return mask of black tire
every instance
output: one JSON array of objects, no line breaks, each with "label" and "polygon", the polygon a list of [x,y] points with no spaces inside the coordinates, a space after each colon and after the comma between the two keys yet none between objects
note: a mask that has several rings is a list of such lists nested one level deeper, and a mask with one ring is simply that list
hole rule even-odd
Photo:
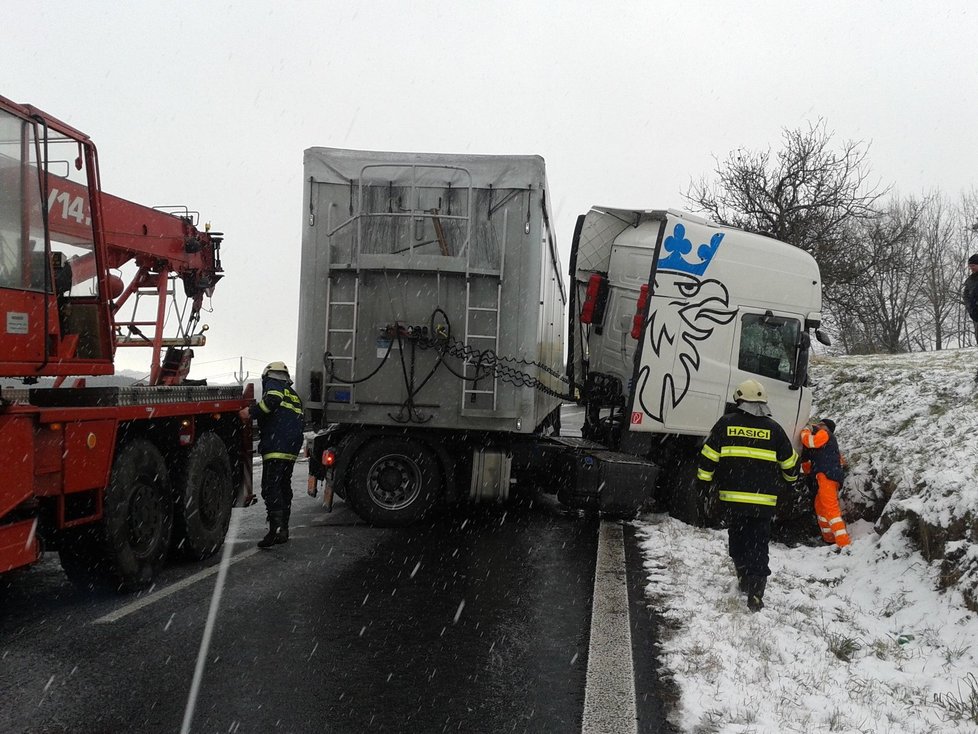
[{"label": "black tire", "polygon": [[231,464],[227,449],[223,441],[214,432],[206,432],[199,436],[187,456],[182,477],[176,489],[176,511],[174,521],[173,551],[180,557],[190,560],[202,560],[212,555],[220,549],[224,542],[230,521],[234,495],[231,479]]},{"label": "black tire", "polygon": [[353,460],[349,483],[347,487],[351,507],[370,524],[381,527],[403,527],[418,521],[430,512],[437,500],[441,486],[441,475],[437,461],[430,451],[416,441],[402,438],[379,438],[362,447]]},{"label": "black tire", "polygon": [[74,528],[63,532],[59,541],[59,559],[63,570],[70,581],[82,588],[87,588],[98,582],[101,570],[101,576],[106,576],[102,535],[102,530],[99,525]]},{"label": "black tire", "polygon": [[691,525],[701,527],[707,525],[707,497],[702,496],[702,488],[696,478],[697,468],[697,461],[682,457],[671,470],[671,476],[666,480],[669,484],[669,512],[673,517]]},{"label": "black tire", "polygon": [[90,528],[81,528],[66,535],[60,554],[62,566],[71,580],[82,585],[107,585],[120,590],[136,590],[149,586],[166,560],[173,526],[173,506],[166,466],[162,455],[153,444],[138,438],[119,449],[113,465],[110,482],[105,494],[103,517],[100,523]]}]

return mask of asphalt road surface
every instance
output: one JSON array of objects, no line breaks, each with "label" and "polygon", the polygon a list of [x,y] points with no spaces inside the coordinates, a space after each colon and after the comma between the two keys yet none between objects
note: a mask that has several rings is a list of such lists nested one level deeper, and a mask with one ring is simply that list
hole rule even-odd
[{"label": "asphalt road surface", "polygon": [[[305,493],[306,468],[301,462],[295,469],[292,541],[265,552],[253,547],[263,533],[264,513],[259,506],[236,511],[223,574],[220,555],[202,564],[169,564],[152,590],[135,596],[78,590],[63,577],[55,554],[30,568],[0,578],[0,732],[498,732],[663,731],[660,692],[653,663],[654,621],[642,598],[643,574],[631,528],[566,511],[545,494],[523,507],[492,507],[443,516],[404,531],[365,526],[340,500],[329,515]],[[625,610],[591,602],[595,593],[612,601],[620,587]],[[592,638],[592,624],[608,634]]]}]

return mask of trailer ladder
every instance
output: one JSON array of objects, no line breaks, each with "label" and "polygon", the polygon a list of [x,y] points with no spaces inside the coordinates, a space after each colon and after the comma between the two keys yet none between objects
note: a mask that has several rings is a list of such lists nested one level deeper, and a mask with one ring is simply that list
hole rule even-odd
[{"label": "trailer ladder", "polygon": [[[333,275],[328,276],[326,287],[325,349],[333,363],[339,362],[344,365],[348,365],[346,379],[351,380],[356,379],[354,372],[356,361],[356,335],[359,297],[360,275],[358,269],[354,278],[352,300],[345,300],[349,296],[337,295]],[[324,384],[324,406],[328,399],[330,388],[347,388],[350,393],[347,401],[337,401],[352,408],[356,407],[355,396],[355,384],[333,378]]]},{"label": "trailer ladder", "polygon": [[[508,227],[508,210],[503,210],[502,240],[500,245],[499,272],[484,273],[474,276],[471,267],[471,247],[467,250],[465,275],[466,287],[465,325],[463,341],[467,352],[473,350],[480,352],[491,351],[494,355],[498,353],[500,330],[500,310]],[[497,410],[498,390],[498,370],[492,369],[491,390],[480,387],[488,377],[479,380],[475,379],[483,368],[478,362],[467,357],[463,364],[463,374],[468,378],[461,383],[461,405],[460,412],[464,414],[473,409],[468,407],[472,403],[476,403],[479,395],[491,396],[492,408],[493,413]],[[476,302],[487,305],[473,305],[472,282],[473,276],[490,281],[495,280],[494,297],[487,302],[476,298]],[[482,333],[474,331],[473,319],[476,319]],[[488,314],[488,319],[478,319],[479,314]]]}]

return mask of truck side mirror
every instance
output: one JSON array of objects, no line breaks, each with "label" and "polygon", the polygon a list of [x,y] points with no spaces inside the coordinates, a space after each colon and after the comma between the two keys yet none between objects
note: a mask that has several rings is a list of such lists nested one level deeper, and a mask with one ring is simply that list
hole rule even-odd
[{"label": "truck side mirror", "polygon": [[794,378],[789,387],[790,390],[798,390],[805,386],[808,382],[808,368],[809,364],[811,340],[810,335],[806,332],[801,332],[799,336],[798,349]]},{"label": "truck side mirror", "polygon": [[816,339],[822,344],[826,346],[831,346],[831,341],[830,337],[819,329],[816,329],[815,332]]}]

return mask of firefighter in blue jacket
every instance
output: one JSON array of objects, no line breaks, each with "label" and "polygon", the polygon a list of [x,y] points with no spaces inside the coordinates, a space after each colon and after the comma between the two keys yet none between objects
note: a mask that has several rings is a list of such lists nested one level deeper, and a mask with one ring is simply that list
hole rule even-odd
[{"label": "firefighter in blue jacket", "polygon": [[267,365],[262,375],[262,398],[240,412],[243,420],[257,419],[260,436],[258,450],[262,457],[261,494],[266,506],[269,531],[257,545],[261,549],[288,542],[292,494],[291,481],[294,463],[297,458],[303,442],[303,406],[300,398],[291,388],[292,382],[286,365],[282,362],[273,362]]},{"label": "firefighter in blue jacket", "polygon": [[734,563],[740,590],[747,594],[748,607],[753,612],[763,609],[763,597],[770,569],[768,565],[771,525],[782,490],[796,483],[798,457],[783,429],[771,416],[765,389],[757,380],[749,379],[739,385],[732,396],[738,409],[721,417],[714,426],[700,453],[697,479],[704,483],[712,482],[718,493],[719,506],[723,509],[728,523],[728,552]]}]

